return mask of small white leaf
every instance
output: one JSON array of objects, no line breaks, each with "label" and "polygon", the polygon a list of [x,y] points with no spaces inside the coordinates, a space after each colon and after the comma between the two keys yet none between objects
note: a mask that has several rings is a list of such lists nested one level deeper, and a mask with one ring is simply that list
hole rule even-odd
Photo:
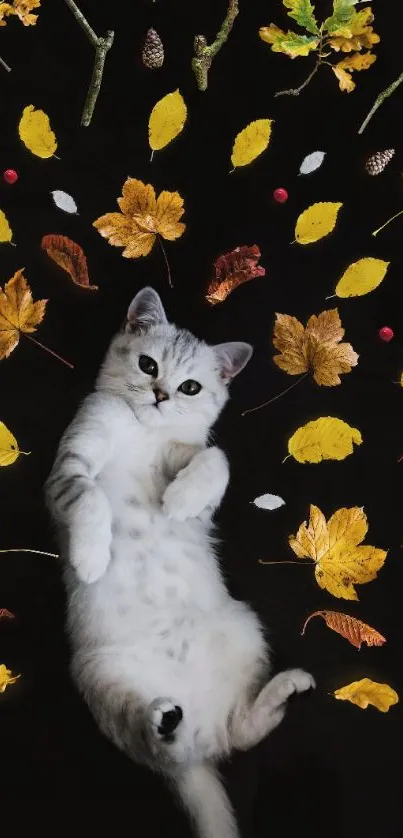
[{"label": "small white leaf", "polygon": [[65,192],[61,190],[55,190],[51,192],[54,201],[57,207],[63,210],[68,213],[77,213],[77,206],[72,196]]},{"label": "small white leaf", "polygon": [[326,153],[322,151],[316,151],[307,155],[303,160],[300,167],[300,174],[308,174],[314,171],[319,168],[322,164]]},{"label": "small white leaf", "polygon": [[269,510],[273,510],[280,507],[280,506],[285,505],[285,501],[279,496],[274,494],[267,493],[258,497],[253,501],[254,505],[260,508]]}]

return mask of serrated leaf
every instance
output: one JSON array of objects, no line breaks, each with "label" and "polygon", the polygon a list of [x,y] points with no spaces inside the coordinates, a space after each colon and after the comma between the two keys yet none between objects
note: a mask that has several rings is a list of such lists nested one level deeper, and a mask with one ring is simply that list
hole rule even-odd
[{"label": "serrated leaf", "polygon": [[279,496],[274,494],[266,493],[254,499],[253,504],[259,508],[269,510],[273,510],[285,505],[285,501]]},{"label": "serrated leaf", "polygon": [[386,642],[386,638],[382,636],[379,632],[364,622],[344,613],[326,610],[318,610],[307,616],[300,635],[304,635],[307,625],[314,617],[319,616],[323,618],[327,626],[346,639],[359,650],[364,642],[369,646],[381,646]]},{"label": "serrated leaf", "polygon": [[335,293],[339,298],[346,298],[354,296],[362,296],[376,289],[381,283],[385,276],[390,263],[383,260],[371,257],[365,257],[350,265],[346,270],[336,286]]},{"label": "serrated leaf", "polygon": [[35,155],[43,159],[52,157],[57,149],[57,143],[55,135],[50,126],[49,117],[41,110],[36,110],[33,105],[25,106],[19,125],[19,134],[20,138],[26,147]]},{"label": "serrated leaf", "polygon": [[187,116],[187,108],[183,98],[178,89],[168,94],[158,101],[152,110],[150,115],[148,128],[150,148],[154,151],[160,150],[170,143],[183,129]]},{"label": "serrated leaf", "polygon": [[54,234],[49,234],[42,237],[41,246],[47,253],[50,258],[60,267],[69,274],[74,283],[79,286],[88,290],[98,290],[98,286],[90,284],[86,257],[84,252],[78,244],[69,238],[65,236]]},{"label": "serrated leaf", "polygon": [[51,193],[55,204],[57,207],[70,214],[75,214],[78,212],[76,203],[73,197],[69,194],[62,190],[53,190]]},{"label": "serrated leaf", "polygon": [[300,214],[297,220],[295,230],[295,238],[297,242],[304,245],[315,242],[327,235],[334,229],[337,219],[339,210],[344,205],[339,202],[319,202],[312,205]]},{"label": "serrated leaf", "polygon": [[322,151],[316,151],[307,155],[303,160],[300,166],[299,172],[304,175],[309,174],[314,171],[318,169],[322,164],[324,160],[326,153]]},{"label": "serrated leaf", "polygon": [[308,31],[315,34],[319,33],[318,25],[314,15],[314,7],[310,1],[311,0],[283,0],[283,5],[287,8],[291,10],[287,12],[289,17],[293,19],[302,27]]},{"label": "serrated leaf", "polygon": [[271,45],[272,51],[284,54],[293,59],[297,57],[306,56],[312,51],[316,49],[319,43],[319,38],[313,35],[308,36],[297,34],[291,31],[286,32],[282,30],[274,24],[267,27],[261,27],[259,30],[259,37],[265,42]]},{"label": "serrated leaf", "polygon": [[0,243],[7,243],[11,242],[13,234],[5,214],[1,209],[0,212]]},{"label": "serrated leaf", "polygon": [[236,135],[231,156],[231,161],[234,168],[247,165],[260,155],[268,146],[271,136],[273,120],[269,119],[259,119],[250,123]]},{"label": "serrated leaf", "polygon": [[359,446],[362,442],[362,437],[359,430],[350,426],[339,418],[326,416],[313,420],[298,428],[288,441],[288,453],[301,463],[318,463],[324,460],[343,460],[354,452],[353,443]]},{"label": "serrated leaf", "polygon": [[368,678],[364,678],[356,681],[334,691],[333,695],[336,699],[349,701],[364,710],[371,704],[383,713],[388,712],[391,706],[399,702],[399,697],[396,691],[387,684],[375,682]]},{"label": "serrated leaf", "polygon": [[47,300],[33,301],[32,294],[22,269],[17,271],[11,279],[0,290],[0,360],[9,356],[18,344],[21,334],[33,333],[44,317]]}]

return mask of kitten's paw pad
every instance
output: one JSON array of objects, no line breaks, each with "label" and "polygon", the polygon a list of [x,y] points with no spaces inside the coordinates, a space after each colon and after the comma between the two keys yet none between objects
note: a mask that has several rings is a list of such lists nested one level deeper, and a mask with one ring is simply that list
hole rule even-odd
[{"label": "kitten's paw pad", "polygon": [[148,710],[148,714],[151,725],[155,735],[159,737],[166,737],[171,735],[176,729],[180,723],[183,717],[183,712],[180,706],[174,704],[170,699],[165,698],[161,698],[153,701]]},{"label": "kitten's paw pad", "polygon": [[289,696],[290,696],[294,693],[301,693],[315,688],[316,684],[312,675],[301,669],[294,669],[284,672],[284,678],[283,685]]}]

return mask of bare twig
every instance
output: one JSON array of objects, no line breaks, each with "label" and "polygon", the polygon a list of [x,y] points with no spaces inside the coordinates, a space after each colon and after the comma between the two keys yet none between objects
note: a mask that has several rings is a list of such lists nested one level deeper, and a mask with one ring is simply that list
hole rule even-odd
[{"label": "bare twig", "polygon": [[81,120],[81,125],[87,127],[90,125],[98,96],[100,91],[106,57],[108,52],[112,46],[114,39],[114,32],[109,30],[104,37],[98,37],[87,21],[82,13],[73,0],[65,0],[80,26],[86,34],[90,42],[95,49],[95,57],[93,71],[85,103]]},{"label": "bare twig", "polygon": [[239,12],[238,0],[229,0],[229,4],[226,16],[220,29],[215,39],[212,44],[208,45],[206,38],[202,35],[196,35],[194,43],[195,56],[192,60],[192,68],[195,74],[197,84],[199,91],[206,91],[208,84],[208,73],[214,58],[228,38],[233,26],[235,19]]},{"label": "bare twig", "polygon": [[403,214],[403,210],[401,210],[390,218],[383,224],[378,228],[372,232],[372,236],[374,236],[374,237],[390,223],[398,217]]},{"label": "bare twig", "polygon": [[0,64],[7,72],[11,72],[11,68],[0,56]]},{"label": "bare twig", "polygon": [[403,81],[403,73],[401,73],[397,79],[387,88],[379,94],[367,116],[364,120],[358,131],[359,134],[362,134],[372,117],[378,109],[389,96],[393,94],[396,89]]},{"label": "bare twig", "polygon": [[322,63],[321,56],[317,62],[313,70],[306,79],[298,88],[281,90],[275,93],[274,96],[277,97],[284,95],[292,95],[296,96],[307,86],[318,70]]}]

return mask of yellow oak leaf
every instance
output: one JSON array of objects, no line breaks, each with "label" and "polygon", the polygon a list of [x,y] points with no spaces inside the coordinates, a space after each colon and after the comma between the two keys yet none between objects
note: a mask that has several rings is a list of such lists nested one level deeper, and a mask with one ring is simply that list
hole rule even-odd
[{"label": "yellow oak leaf", "polygon": [[168,94],[158,101],[152,110],[150,115],[148,128],[149,134],[149,143],[152,151],[160,150],[172,141],[183,129],[187,115],[187,108],[182,96],[178,89],[177,91]]},{"label": "yellow oak leaf", "polygon": [[396,691],[387,684],[375,682],[368,678],[364,678],[356,681],[334,691],[334,698],[341,700],[347,700],[356,705],[362,709],[366,709],[370,704],[377,708],[381,712],[386,713],[394,705],[399,702],[399,697]]},{"label": "yellow oak leaf", "polygon": [[37,326],[43,319],[45,312],[47,300],[41,300],[33,302],[32,293],[21,269],[17,271],[11,279],[5,284],[4,289],[0,288],[0,360],[8,357],[18,344],[21,334],[26,334],[34,332]]},{"label": "yellow oak leaf", "polygon": [[369,52],[363,53],[356,52],[331,67],[339,81],[339,87],[342,91],[351,92],[356,86],[351,76],[351,72],[356,71],[360,71],[368,69],[376,60],[376,56]]},{"label": "yellow oak leaf", "polygon": [[273,345],[282,353],[274,356],[273,360],[281,369],[291,375],[297,375],[311,371],[314,379],[319,385],[334,386],[341,383],[340,374],[350,372],[352,367],[356,365],[359,357],[349,343],[340,343],[344,334],[337,308],[310,317],[305,328],[297,319],[289,315],[277,314],[274,328]]},{"label": "yellow oak leaf", "polygon": [[0,467],[8,466],[14,463],[18,458],[21,453],[16,439],[3,422],[0,421]]},{"label": "yellow oak leaf", "polygon": [[287,8],[291,10],[287,12],[289,17],[293,19],[303,28],[310,32],[318,34],[319,30],[314,14],[314,7],[310,1],[311,0],[283,0],[283,5]]},{"label": "yellow oak leaf", "polygon": [[371,49],[372,45],[378,43],[380,40],[379,36],[373,32],[373,28],[369,24],[373,22],[374,18],[371,8],[368,7],[354,14],[347,26],[342,27],[338,30],[326,41],[326,45],[330,45],[335,51],[349,52],[366,48]]},{"label": "yellow oak leaf", "polygon": [[315,562],[315,577],[319,587],[326,590],[336,597],[351,600],[358,600],[354,585],[367,583],[376,578],[377,572],[383,565],[388,552],[371,546],[361,544],[368,530],[367,518],[362,508],[356,507],[339,509],[331,517],[328,522],[319,508],[311,504],[309,523],[302,523],[296,535],[288,537],[290,546],[298,558],[309,558]]},{"label": "yellow oak leaf", "polygon": [[0,209],[0,242],[11,242],[12,238],[12,231],[9,224],[4,212]]},{"label": "yellow oak leaf", "polygon": [[156,198],[154,187],[139,180],[128,178],[123,186],[122,197],[118,198],[118,202],[121,212],[111,212],[100,217],[92,223],[102,236],[107,239],[111,245],[125,248],[122,255],[127,258],[136,258],[147,255],[151,250],[158,234],[168,240],[174,240],[180,237],[185,229],[185,224],[179,221],[184,211],[183,200],[179,193],[164,191]]},{"label": "yellow oak leaf", "polygon": [[343,298],[365,295],[378,287],[385,277],[390,262],[371,257],[365,257],[351,264],[346,270],[336,286],[335,293],[338,297]]},{"label": "yellow oak leaf", "polygon": [[32,9],[39,8],[40,6],[40,0],[13,0],[13,4],[15,13],[21,21],[24,26],[35,25],[37,21],[38,15],[31,14]]},{"label": "yellow oak leaf", "polygon": [[342,460],[354,452],[353,443],[359,446],[362,442],[362,437],[359,430],[350,426],[339,418],[326,416],[313,420],[298,428],[288,441],[288,453],[301,463],[318,463],[325,459]]},{"label": "yellow oak leaf", "polygon": [[15,684],[17,680],[21,677],[20,675],[14,676],[11,671],[3,664],[0,664],[0,693],[4,693],[7,686]]},{"label": "yellow oak leaf", "polygon": [[35,155],[43,159],[49,158],[53,156],[57,148],[57,143],[55,135],[50,126],[49,117],[41,110],[36,110],[33,105],[25,106],[19,125],[19,134],[20,138],[26,147]]},{"label": "yellow oak leaf", "polygon": [[270,45],[273,52],[282,53],[293,59],[302,56],[307,56],[311,51],[316,49],[319,43],[319,37],[312,35],[308,36],[304,35],[300,35],[290,31],[285,32],[274,24],[271,24],[267,27],[261,27],[259,30],[259,38]]},{"label": "yellow oak leaf", "polygon": [[343,204],[339,202],[319,202],[312,205],[300,214],[297,220],[295,230],[295,238],[297,242],[304,245],[315,242],[327,235],[334,229],[337,219],[338,213]]},{"label": "yellow oak leaf", "polygon": [[231,158],[231,161],[234,168],[247,165],[263,152],[268,146],[271,136],[272,126],[273,120],[267,119],[260,119],[250,123],[242,130],[237,135],[234,142]]},{"label": "yellow oak leaf", "polygon": [[346,92],[351,92],[355,89],[356,85],[351,76],[348,72],[337,64],[338,65],[332,66],[332,70],[336,76],[339,82],[339,87],[341,91]]}]

